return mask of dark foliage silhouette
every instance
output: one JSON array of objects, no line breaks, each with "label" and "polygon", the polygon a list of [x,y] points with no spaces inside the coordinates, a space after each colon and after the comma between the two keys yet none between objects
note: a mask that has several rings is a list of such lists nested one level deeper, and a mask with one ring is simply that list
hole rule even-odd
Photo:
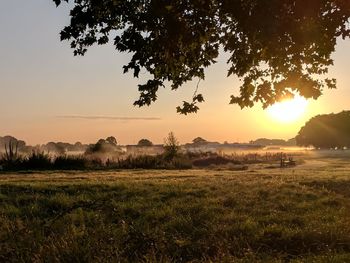
[{"label": "dark foliage silhouette", "polygon": [[107,142],[112,145],[117,146],[118,143],[117,142],[116,138],[113,136],[109,136],[111,137],[106,138],[106,142]]},{"label": "dark foliage silhouette", "polygon": [[18,153],[18,148],[19,142],[17,141],[9,141],[8,144],[6,144],[4,145],[5,149],[5,153],[1,156],[0,154],[0,166],[3,166],[10,169],[14,167],[17,167],[21,161],[22,160],[20,155]]},{"label": "dark foliage silhouette", "polygon": [[[350,36],[349,22],[350,12],[350,0],[244,0],[205,0],[179,1],[139,0],[131,1],[99,0],[53,0],[57,6],[64,2],[70,2],[72,6],[70,24],[61,31],[61,40],[69,40],[75,55],[84,55],[89,47],[95,44],[102,45],[112,40],[118,52],[130,52],[132,57],[129,63],[124,66],[124,72],[132,71],[135,77],[139,77],[141,70],[147,71],[151,77],[147,82],[138,86],[140,97],[134,104],[138,106],[149,105],[157,99],[157,91],[169,81],[174,91],[186,82],[196,79],[205,79],[205,68],[215,63],[221,48],[229,55],[228,64],[228,76],[237,75],[242,81],[239,96],[232,95],[231,102],[242,107],[250,107],[259,102],[266,107],[283,98],[290,97],[296,93],[308,98],[319,98],[324,88],[336,88],[336,79],[322,78],[333,63],[331,56],[335,49],[337,37],[345,39]],[[197,104],[205,100],[196,90],[190,102],[184,102],[183,106],[177,108],[178,112],[185,114],[199,110]]]},{"label": "dark foliage silhouette", "polygon": [[344,111],[337,114],[321,115],[314,117],[307,122],[304,127],[302,127],[298,134],[296,138],[298,145],[305,146],[313,146],[319,148],[339,148],[346,147],[350,148],[350,111]]},{"label": "dark foliage silhouette", "polygon": [[87,149],[85,153],[86,155],[97,153],[104,153],[119,152],[121,151],[119,146],[117,144],[117,140],[112,136],[109,137],[105,139],[101,139],[95,144],[90,145]]},{"label": "dark foliage silhouette", "polygon": [[142,139],[138,142],[138,146],[152,146],[153,144],[150,140],[146,139]]},{"label": "dark foliage silhouette", "polygon": [[60,170],[82,170],[86,169],[89,165],[89,163],[87,159],[82,156],[69,156],[65,155],[65,156],[57,156],[53,162],[53,169]]},{"label": "dark foliage silhouette", "polygon": [[192,140],[192,143],[196,145],[203,145],[208,143],[209,142],[201,137],[196,137],[196,138]]}]

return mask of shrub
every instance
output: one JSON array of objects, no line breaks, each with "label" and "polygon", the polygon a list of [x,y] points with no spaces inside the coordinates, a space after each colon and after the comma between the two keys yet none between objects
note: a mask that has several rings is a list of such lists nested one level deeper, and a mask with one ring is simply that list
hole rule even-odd
[{"label": "shrub", "polygon": [[52,169],[52,160],[49,154],[43,153],[45,152],[33,151],[31,155],[28,157],[23,159],[21,163],[20,168],[30,170],[47,170]]},{"label": "shrub", "polygon": [[10,141],[7,146],[5,143],[5,152],[2,156],[1,154],[0,162],[0,166],[4,169],[7,170],[11,170],[15,169],[15,167],[19,166],[22,160],[21,156],[18,153],[18,142],[14,143],[15,142]]},{"label": "shrub", "polygon": [[192,163],[191,159],[187,158],[189,157],[185,155],[181,155],[172,159],[169,163],[167,167],[167,169],[191,169],[192,167]]},{"label": "shrub", "polygon": [[112,161],[107,162],[107,167],[117,169],[188,169],[192,168],[192,164],[190,159],[184,155],[179,155],[169,160],[166,155],[148,156],[150,155],[141,155],[137,156],[129,156],[124,159],[119,159],[115,162],[110,162]]},{"label": "shrub", "polygon": [[235,164],[239,164],[242,162],[229,158],[220,156],[216,155],[218,156],[212,156],[195,160],[193,161],[193,165],[199,167],[207,167],[213,165],[225,165],[231,163]]},{"label": "shrub", "polygon": [[141,156],[128,156],[128,157],[124,159],[120,159],[117,161],[116,168],[125,169],[157,169],[162,168],[163,158],[163,157],[159,155],[157,156],[139,155]]},{"label": "shrub", "polygon": [[88,160],[82,156],[70,156],[64,155],[66,156],[60,156],[56,157],[53,163],[53,168],[59,170],[81,170],[86,169],[88,164]]}]

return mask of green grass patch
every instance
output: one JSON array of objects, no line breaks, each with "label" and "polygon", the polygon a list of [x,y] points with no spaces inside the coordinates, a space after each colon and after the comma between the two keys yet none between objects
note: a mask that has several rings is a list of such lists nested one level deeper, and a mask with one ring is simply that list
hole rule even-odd
[{"label": "green grass patch", "polygon": [[254,172],[246,171],[215,171],[199,170],[177,171],[143,171],[93,172],[12,174],[0,175],[0,262],[275,262],[350,262],[350,196],[346,190],[350,183],[349,171],[345,169],[339,171],[323,169],[319,171],[274,169],[273,171],[263,170]]}]

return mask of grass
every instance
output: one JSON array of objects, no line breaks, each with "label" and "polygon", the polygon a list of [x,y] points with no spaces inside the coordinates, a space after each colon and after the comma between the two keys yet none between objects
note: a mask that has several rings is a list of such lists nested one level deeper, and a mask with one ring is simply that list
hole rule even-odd
[{"label": "grass", "polygon": [[68,172],[8,173],[0,175],[0,262],[277,262],[350,262],[350,165],[339,161],[328,166],[286,169],[235,171],[196,170],[174,171],[149,170],[86,172]]}]

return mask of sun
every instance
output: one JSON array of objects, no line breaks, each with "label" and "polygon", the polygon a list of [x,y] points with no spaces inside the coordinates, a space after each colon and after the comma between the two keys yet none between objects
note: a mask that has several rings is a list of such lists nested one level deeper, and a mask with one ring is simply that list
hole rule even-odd
[{"label": "sun", "polygon": [[290,123],[296,121],[302,117],[306,110],[308,105],[308,101],[304,98],[300,96],[295,96],[293,99],[287,100],[280,102],[276,103],[268,108],[267,111],[270,116],[274,119],[280,122],[285,123]]}]

